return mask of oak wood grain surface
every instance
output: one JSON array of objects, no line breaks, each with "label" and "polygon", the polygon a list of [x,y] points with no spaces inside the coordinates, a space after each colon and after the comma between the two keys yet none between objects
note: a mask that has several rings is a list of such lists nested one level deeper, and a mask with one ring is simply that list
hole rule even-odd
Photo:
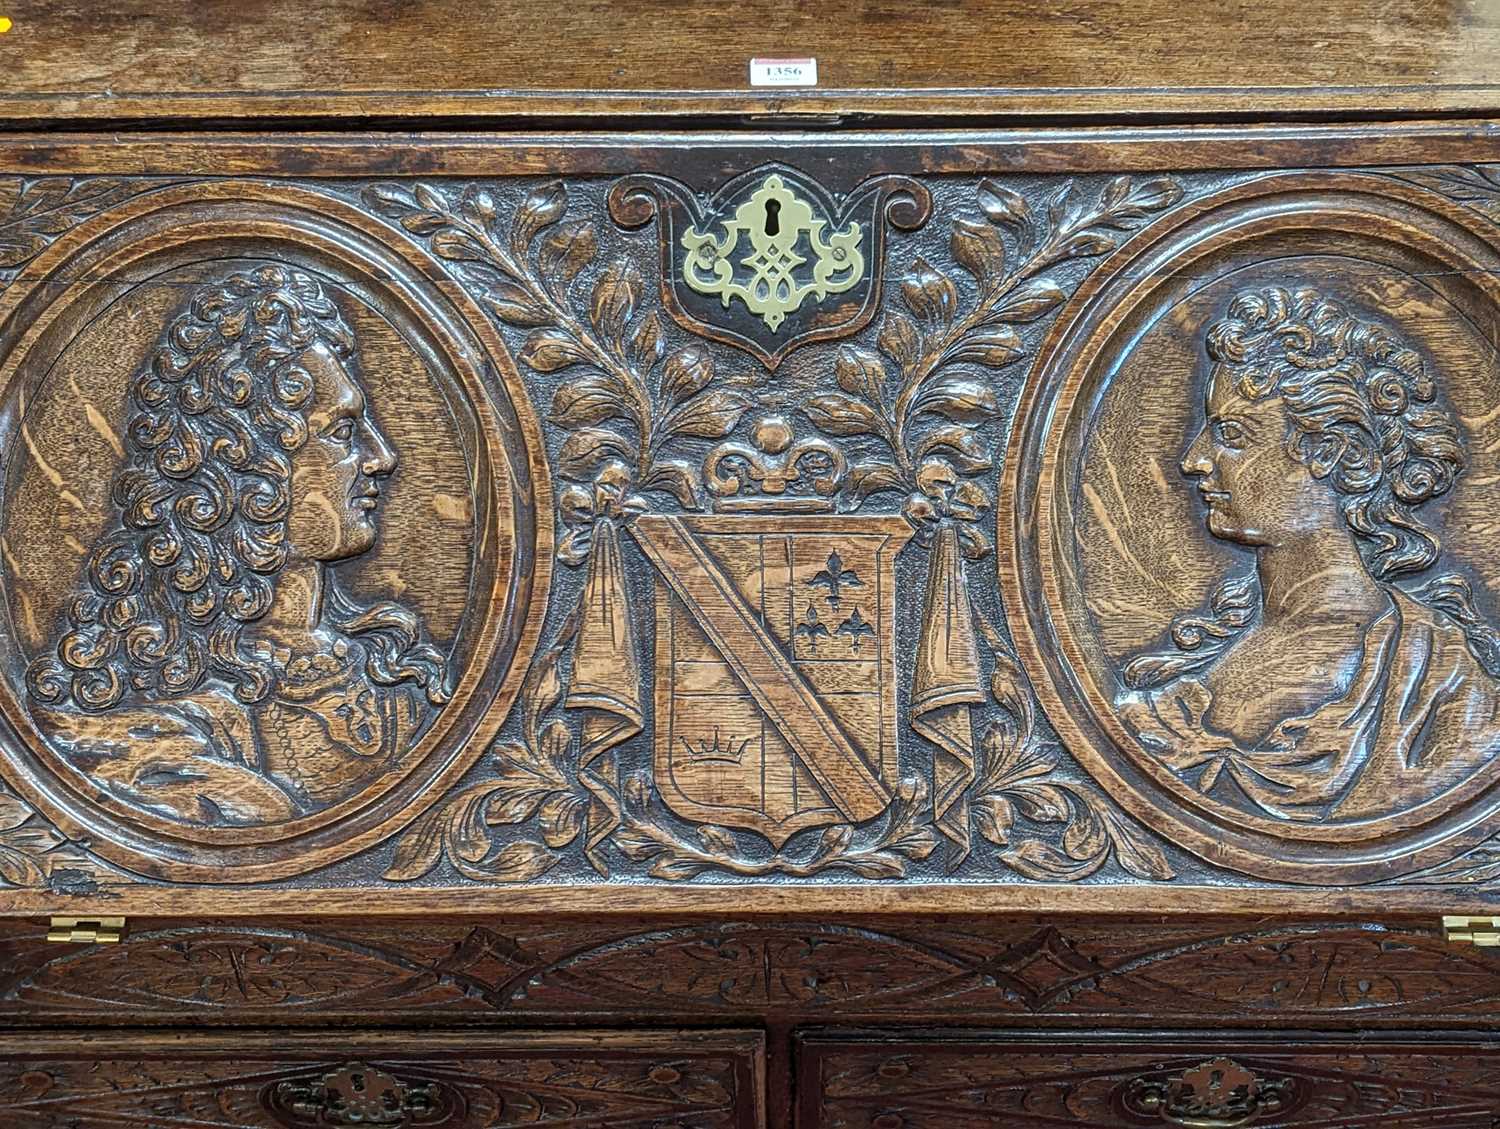
[{"label": "oak wood grain surface", "polygon": [[[569,117],[622,113],[660,115],[837,114],[871,116],[1231,115],[1246,118],[1292,112],[1355,115],[1490,111],[1500,104],[1500,7],[1489,0],[1367,5],[1348,0],[1318,6],[1283,0],[1202,5],[1127,2],[1034,4],[1021,0],[956,0],[928,5],[876,0],[847,5],[751,0],[729,7],[672,0],[477,5],[451,0],[406,4],[355,0],[311,4],[206,2],[168,6],[137,0],[103,6],[69,0],[20,0],[4,9],[14,26],[0,41],[0,116],[14,120],[273,118]],[[817,56],[820,84],[816,89],[750,89],[746,69],[751,56]]]},{"label": "oak wood grain surface", "polygon": [[716,918],[519,917],[211,920],[132,919],[118,944],[64,945],[47,942],[45,922],[0,920],[0,1021],[18,1028],[96,1026],[128,1021],[137,1026],[430,1026],[440,1023],[476,1028],[627,1023],[797,1026],[844,1024],[1059,1027],[1196,1028],[1479,1032],[1490,1026],[1500,990],[1500,954],[1448,942],[1432,919],[1362,918],[1081,917],[1059,913],[1008,917],[956,916],[749,919],[727,911]]},{"label": "oak wood grain surface", "polygon": [[1500,120],[1465,120],[1398,123],[1127,126],[1064,128],[794,131],[671,130],[642,133],[599,130],[542,133],[362,130],[187,131],[25,132],[8,135],[0,149],[0,173],[26,175],[179,176],[184,168],[211,170],[214,175],[293,175],[306,170],[326,179],[359,176],[579,176],[672,171],[688,163],[706,178],[727,179],[750,164],[779,160],[815,167],[848,182],[899,166],[929,174],[1082,172],[1102,169],[1159,172],[1187,167],[1258,170],[1282,168],[1436,164],[1482,161],[1497,152]]}]

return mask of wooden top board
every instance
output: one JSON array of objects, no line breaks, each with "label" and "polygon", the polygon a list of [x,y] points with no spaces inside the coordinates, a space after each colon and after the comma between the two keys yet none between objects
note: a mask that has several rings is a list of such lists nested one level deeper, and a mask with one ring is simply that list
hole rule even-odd
[{"label": "wooden top board", "polygon": [[[1477,0],[1371,6],[1346,0],[1316,6],[1281,0],[1194,6],[1160,1],[1038,4],[1016,0],[828,5],[751,0],[732,6],[652,0],[632,3],[476,4],[445,0],[403,4],[334,0],[324,3],[231,3],[218,0],[172,5],[133,0],[104,5],[52,0],[19,0],[0,8],[12,27],[0,37],[0,114],[11,122],[292,118],[347,120],[484,119],[819,115],[865,120],[920,116],[974,119],[1204,117],[1250,120],[1309,113],[1364,117],[1487,113],[1500,106],[1500,4]],[[751,57],[816,57],[817,87],[754,90],[748,82]]]}]

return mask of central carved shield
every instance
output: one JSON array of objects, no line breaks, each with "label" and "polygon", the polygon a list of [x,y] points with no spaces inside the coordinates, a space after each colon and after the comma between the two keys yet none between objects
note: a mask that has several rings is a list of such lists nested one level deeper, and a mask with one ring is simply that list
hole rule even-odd
[{"label": "central carved shield", "polygon": [[903,518],[761,515],[684,517],[648,515],[631,527],[658,571],[654,773],[666,804],[685,819],[757,830],[778,847],[799,830],[818,825],[861,822],[879,816],[890,802],[897,775],[895,663],[892,615],[895,557],[912,534]]}]

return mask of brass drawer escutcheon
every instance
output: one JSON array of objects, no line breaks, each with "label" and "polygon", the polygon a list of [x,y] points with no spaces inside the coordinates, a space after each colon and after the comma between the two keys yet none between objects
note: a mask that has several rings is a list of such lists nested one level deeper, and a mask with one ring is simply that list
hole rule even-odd
[{"label": "brass drawer escutcheon", "polygon": [[1263,1078],[1231,1059],[1222,1058],[1205,1062],[1170,1079],[1137,1078],[1124,1093],[1124,1106],[1135,1115],[1158,1118],[1165,1123],[1191,1129],[1237,1129],[1286,1109],[1293,1097],[1295,1083],[1289,1078]]}]

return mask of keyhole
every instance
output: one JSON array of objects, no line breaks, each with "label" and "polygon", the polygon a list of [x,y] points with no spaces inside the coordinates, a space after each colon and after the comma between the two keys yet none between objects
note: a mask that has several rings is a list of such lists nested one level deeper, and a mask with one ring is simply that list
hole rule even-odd
[{"label": "keyhole", "polygon": [[356,1093],[362,1093],[366,1087],[364,1075],[357,1073],[351,1076],[352,1087]]},{"label": "keyhole", "polygon": [[781,206],[781,201],[772,199],[766,202],[766,211],[765,234],[773,237],[779,234],[779,220],[778,216]]}]

